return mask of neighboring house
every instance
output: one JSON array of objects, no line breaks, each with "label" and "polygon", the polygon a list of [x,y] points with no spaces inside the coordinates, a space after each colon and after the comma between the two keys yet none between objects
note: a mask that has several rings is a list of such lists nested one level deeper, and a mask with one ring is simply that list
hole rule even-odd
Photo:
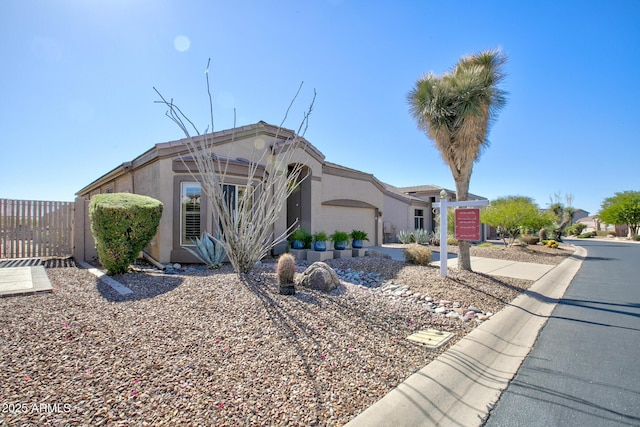
[{"label": "neighboring house", "polygon": [[573,212],[571,220],[571,224],[573,224],[581,220],[581,219],[589,217],[589,212],[582,209],[578,209],[574,212]]},{"label": "neighboring house", "polygon": [[[330,234],[337,230],[349,231],[356,229],[367,232],[369,239],[368,245],[376,245],[395,240],[397,231],[419,228],[432,230],[431,202],[439,199],[440,188],[432,186],[415,187],[423,190],[414,192],[396,188],[380,182],[373,175],[328,162],[320,151],[303,138],[294,157],[299,164],[305,164],[299,188],[288,198],[285,210],[274,225],[274,235],[280,235],[291,225],[296,223],[312,232],[324,231]],[[159,262],[193,262],[198,261],[183,248],[204,231],[213,231],[214,214],[208,211],[206,196],[202,191],[199,177],[191,174],[196,168],[183,139],[159,144],[129,162],[124,163],[78,191],[77,196],[88,200],[97,193],[127,192],[145,195],[158,199],[165,205],[157,234],[146,251]],[[249,163],[247,159],[255,159],[256,150],[269,150],[277,156],[286,145],[285,141],[294,136],[294,132],[261,122],[255,124],[217,132],[205,136],[217,156],[229,160],[225,183],[230,195],[230,204],[235,202],[235,195],[244,191]],[[85,260],[95,256],[94,245],[89,242],[85,244]],[[274,249],[274,254],[282,253],[287,247],[283,244]]]},{"label": "neighboring house", "polygon": [[615,232],[617,236],[623,237],[628,235],[628,225],[618,225],[608,224],[601,222],[597,215],[592,216],[588,216],[578,219],[577,223],[578,222],[587,225],[583,232],[603,231],[610,232]]},{"label": "neighboring house", "polygon": [[[411,231],[419,229],[430,231],[436,230],[440,226],[436,222],[436,216],[433,212],[432,204],[441,201],[441,191],[445,191],[447,201],[456,201],[456,191],[433,185],[425,185],[406,187],[394,187],[386,184],[387,190],[385,203],[384,229],[391,230],[390,237],[384,242],[397,242],[397,233],[402,230]],[[482,226],[481,231],[482,241],[488,236],[488,226]],[[468,200],[487,200],[486,198],[469,193]],[[399,203],[393,203],[392,200],[399,200]],[[383,235],[387,238],[386,231]]]}]

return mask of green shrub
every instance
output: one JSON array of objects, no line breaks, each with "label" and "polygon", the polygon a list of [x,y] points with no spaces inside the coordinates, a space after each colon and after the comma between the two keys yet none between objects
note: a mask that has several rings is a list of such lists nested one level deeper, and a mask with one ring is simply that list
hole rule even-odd
[{"label": "green shrub", "polygon": [[640,241],[640,235],[634,235],[632,238],[633,241]]},{"label": "green shrub", "polygon": [[314,233],[312,236],[314,241],[317,242],[325,242],[329,240],[329,237],[327,233],[323,231],[321,231]]},{"label": "green shrub", "polygon": [[148,245],[156,233],[162,213],[163,205],[160,201],[146,196],[126,193],[96,194],[91,200],[89,207],[89,214],[91,222],[91,228],[100,262],[110,275],[114,274],[125,273],[129,265],[134,262],[140,251]]},{"label": "green shrub", "polygon": [[458,246],[458,241],[455,237],[451,236],[448,236],[447,240],[447,244],[451,246]]},{"label": "green shrub", "polygon": [[312,233],[301,227],[293,231],[289,237],[288,240],[291,246],[294,240],[300,241],[304,243],[304,248],[310,250],[313,239]]},{"label": "green shrub", "polygon": [[361,230],[355,230],[354,228],[350,234],[351,239],[354,240],[369,241],[368,236],[366,232]]},{"label": "green shrub", "polygon": [[333,234],[329,236],[329,238],[332,242],[337,243],[343,242],[347,243],[349,242],[350,234],[346,232],[336,230]]},{"label": "green shrub", "polygon": [[579,222],[573,224],[565,229],[566,234],[572,236],[576,236],[582,233],[585,228],[587,227],[586,224],[580,223]]},{"label": "green shrub", "polygon": [[427,265],[431,262],[432,258],[432,254],[431,250],[427,247],[416,244],[407,247],[404,251],[404,257],[407,262],[418,265]]},{"label": "green shrub", "polygon": [[579,238],[590,238],[594,237],[593,233],[591,232],[586,232],[588,233],[583,233],[577,236]]}]

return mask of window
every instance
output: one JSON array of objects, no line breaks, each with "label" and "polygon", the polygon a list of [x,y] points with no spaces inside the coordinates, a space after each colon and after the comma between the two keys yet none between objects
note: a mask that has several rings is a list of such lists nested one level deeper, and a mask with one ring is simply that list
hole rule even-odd
[{"label": "window", "polygon": [[200,215],[201,207],[201,188],[199,183],[189,182],[183,182],[181,185],[181,245],[192,245],[192,239],[199,238],[201,233],[201,219]]},{"label": "window", "polygon": [[[237,215],[240,203],[244,196],[246,190],[246,186],[239,186],[224,184],[223,189],[224,198],[226,202],[227,206],[229,206],[234,214],[234,220],[238,221],[237,220]],[[251,209],[252,201],[250,200],[249,210]]]},{"label": "window", "polygon": [[414,228],[415,230],[424,229],[424,210],[422,209],[415,209],[414,212]]}]

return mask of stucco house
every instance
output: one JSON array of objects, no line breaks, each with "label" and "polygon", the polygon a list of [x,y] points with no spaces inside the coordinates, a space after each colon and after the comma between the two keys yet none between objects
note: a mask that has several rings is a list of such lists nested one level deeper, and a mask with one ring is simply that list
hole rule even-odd
[{"label": "stucco house", "polygon": [[[419,229],[433,230],[433,219],[431,203],[439,200],[441,188],[433,186],[422,186],[413,188],[397,188],[381,182],[373,175],[326,161],[324,155],[303,137],[293,156],[294,161],[304,165],[303,174],[306,178],[300,182],[299,187],[287,200],[286,212],[282,212],[274,227],[274,235],[282,233],[292,224],[297,223],[311,232],[324,231],[330,234],[337,230],[349,231],[356,229],[366,231],[370,239],[365,245],[378,245],[396,240],[397,231]],[[186,139],[157,144],[129,162],[124,163],[103,175],[77,192],[77,197],[88,202],[93,195],[103,193],[127,192],[145,195],[158,199],[165,205],[157,234],[146,251],[159,262],[193,262],[197,260],[183,247],[191,244],[191,239],[200,236],[201,232],[213,230],[214,214],[207,211],[206,195],[202,191],[200,178],[190,173],[197,170],[186,145]],[[243,191],[250,162],[262,150],[269,150],[277,157],[295,132],[262,122],[205,135],[214,153],[229,162],[225,184],[233,202],[233,194]],[[95,257],[95,249],[89,233],[85,233],[84,259]],[[286,246],[282,245],[274,249],[274,254],[285,252]]]}]

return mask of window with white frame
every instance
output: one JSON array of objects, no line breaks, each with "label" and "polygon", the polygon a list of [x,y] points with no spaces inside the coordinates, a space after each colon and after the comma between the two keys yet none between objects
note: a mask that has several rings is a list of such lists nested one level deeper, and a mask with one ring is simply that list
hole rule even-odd
[{"label": "window with white frame", "polygon": [[193,245],[192,240],[201,236],[201,187],[199,183],[195,182],[183,182],[181,185],[181,245]]},{"label": "window with white frame", "polygon": [[[201,220],[201,187],[199,183],[195,182],[183,182],[181,185],[181,245],[192,245],[195,238],[200,236],[202,231]],[[228,206],[231,206],[232,212],[237,213],[238,209],[238,204],[246,190],[246,186],[240,186],[224,184],[223,189],[224,198]]]},{"label": "window with white frame", "polygon": [[415,209],[414,212],[414,228],[415,230],[424,229],[424,210],[422,209]]}]

